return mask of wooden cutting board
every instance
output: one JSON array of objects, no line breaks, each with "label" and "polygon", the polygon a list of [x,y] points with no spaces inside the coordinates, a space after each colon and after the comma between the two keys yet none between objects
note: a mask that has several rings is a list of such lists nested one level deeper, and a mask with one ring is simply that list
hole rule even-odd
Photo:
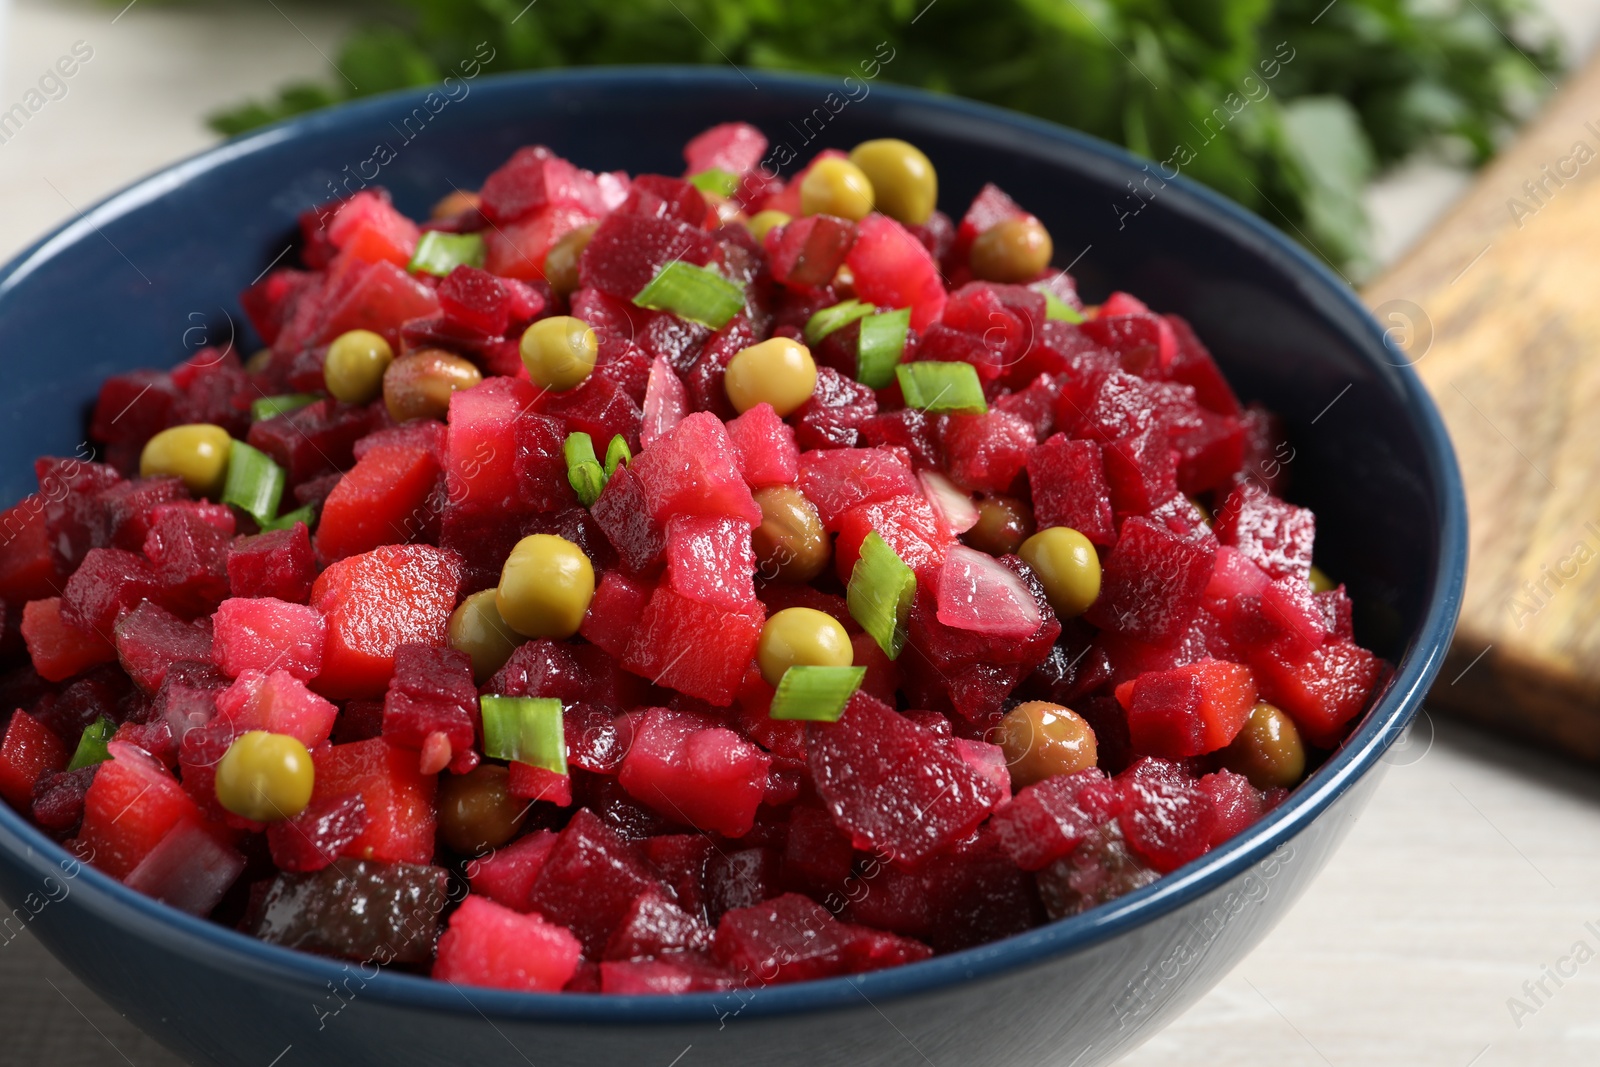
[{"label": "wooden cutting board", "polygon": [[1428,705],[1459,714],[1501,731],[1545,744],[1588,762],[1600,763],[1600,61],[1573,77],[1538,120],[1480,176],[1472,190],[1412,252],[1364,291],[1365,300],[1402,345],[1437,402],[1451,432],[1465,478],[1471,524],[1471,554],[1465,600],[1454,646]]}]

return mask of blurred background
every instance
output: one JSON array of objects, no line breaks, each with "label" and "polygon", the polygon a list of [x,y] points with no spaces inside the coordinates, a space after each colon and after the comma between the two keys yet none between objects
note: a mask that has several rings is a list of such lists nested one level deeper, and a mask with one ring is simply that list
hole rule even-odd
[{"label": "blurred background", "polygon": [[[1477,269],[1479,304],[1496,299],[1485,227],[1522,229],[1513,201],[1578,139],[1600,146],[1600,80],[1584,75],[1600,25],[1600,0],[633,0],[13,0],[0,3],[0,253],[7,257],[129,180],[256,125],[359,95],[434,81],[481,40],[497,50],[488,72],[594,63],[685,62],[844,72],[841,61],[889,40],[898,54],[884,77],[1002,104],[1083,129],[1159,160],[1225,107],[1227,127],[1183,172],[1248,205],[1336,268],[1384,311],[1398,261],[1413,265],[1398,293],[1430,309],[1405,321],[1417,361],[1449,323],[1450,302],[1421,296],[1418,270],[1437,259],[1442,287]],[[1600,782],[1558,740],[1540,749],[1508,740],[1508,730],[1465,726],[1435,708],[1389,756],[1388,780],[1334,862],[1277,932],[1180,1021],[1124,1062],[1132,1066],[1237,1064],[1477,1067],[1600,1064],[1600,962],[1587,962],[1557,984],[1545,976],[1581,942],[1600,955]],[[176,1063],[53,962],[26,933],[0,948],[0,1064],[170,1066]],[[1442,379],[1432,380],[1473,478],[1479,447],[1545,460],[1477,391],[1449,383],[1488,424],[1463,432]],[[1482,643],[1463,648],[1440,688],[1478,686]],[[1600,519],[1600,477],[1563,483],[1586,514]],[[1593,407],[1565,421],[1592,457]],[[71,78],[52,72],[66,54],[78,58]],[[1506,355],[1537,387],[1539,370]],[[1531,1001],[1527,986],[1544,979],[1546,994]]]}]

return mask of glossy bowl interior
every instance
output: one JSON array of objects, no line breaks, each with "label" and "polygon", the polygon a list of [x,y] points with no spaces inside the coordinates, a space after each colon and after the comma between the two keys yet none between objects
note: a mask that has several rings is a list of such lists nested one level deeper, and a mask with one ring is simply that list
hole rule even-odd
[{"label": "glossy bowl interior", "polygon": [[0,804],[0,893],[60,958],[135,1021],[196,1063],[452,1062],[574,1064],[609,1058],[665,1066],[681,1053],[705,1063],[810,1064],[835,1055],[866,1063],[1107,1063],[1193,1001],[1263,936],[1329,854],[1378,778],[1382,754],[1414,714],[1441,661],[1456,617],[1464,569],[1466,524],[1461,486],[1445,431],[1416,378],[1346,286],[1278,232],[1230,202],[1086,136],[996,109],[890,86],[879,78],[815,79],[722,69],[635,68],[457,80],[446,92],[394,94],[290,122],[223,145],[138,183],[49,235],[0,272],[0,352],[6,353],[8,388],[0,400],[0,502],[31,492],[34,456],[75,452],[100,379],[135,366],[168,366],[207,343],[253,350],[236,295],[271,263],[288,261],[296,214],[341,189],[381,183],[413,217],[453,187],[473,188],[519,145],[544,142],[586,168],[680,173],[682,143],[713,122],[747,119],[768,132],[779,165],[871,137],[901,136],[924,148],[939,170],[941,207],[957,216],[984,181],[994,180],[1043,219],[1089,300],[1120,287],[1190,319],[1245,399],[1263,401],[1288,420],[1293,497],[1317,510],[1319,563],[1350,585],[1360,638],[1399,665],[1387,689],[1344,747],[1272,815],[1211,854],[1112,905],[996,943],[886,972],[768,989],[657,998],[528,995],[464,988],[286,951],[170,910],[70,861],[65,852]]}]

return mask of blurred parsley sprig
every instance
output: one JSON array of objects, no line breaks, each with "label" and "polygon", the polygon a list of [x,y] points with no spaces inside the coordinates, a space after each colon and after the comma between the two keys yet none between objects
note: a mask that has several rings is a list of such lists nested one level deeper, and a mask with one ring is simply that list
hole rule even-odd
[{"label": "blurred parsley sprig", "polygon": [[[274,99],[246,104],[211,116],[212,127],[228,135],[355,96],[434,82],[485,39],[497,50],[494,71],[614,63],[725,63],[843,75],[885,39],[897,50],[885,78],[1007,106],[1084,130],[1158,160],[1170,158],[1176,144],[1205,142],[1180,169],[1293,231],[1328,260],[1357,278],[1371,268],[1360,191],[1375,172],[1420,150],[1443,150],[1479,163],[1543,93],[1560,60],[1553,42],[1537,43],[1526,30],[1527,0],[1182,0],[669,0],[538,0],[384,0],[359,6],[370,19],[345,42],[336,63],[346,77],[288,86]],[[1263,95],[1235,111],[1224,102],[1261,92],[1262,61],[1284,58]],[[1220,107],[1231,116],[1212,140],[1196,136]]]}]

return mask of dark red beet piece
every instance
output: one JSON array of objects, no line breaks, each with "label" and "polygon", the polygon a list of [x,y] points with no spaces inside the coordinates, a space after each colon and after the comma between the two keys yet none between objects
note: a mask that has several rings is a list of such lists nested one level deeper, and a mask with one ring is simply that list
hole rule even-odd
[{"label": "dark red beet piece", "polygon": [[1084,839],[1115,813],[1119,800],[1117,787],[1097,768],[1070,775],[1058,775],[1024,788],[1006,806],[996,813],[989,825],[999,845],[1022,870],[1036,871],[1072,851]]},{"label": "dark red beet piece", "polygon": [[383,963],[427,963],[433,959],[440,915],[447,900],[448,873],[440,867],[348,860],[313,873],[280,873],[266,890],[247,923],[247,931],[267,942],[332,956]]},{"label": "dark red beet piece", "polygon": [[630,906],[607,943],[602,957],[607,960],[627,960],[653,957],[672,952],[708,950],[711,946],[712,932],[703,920],[691,915],[679,906],[668,893],[659,888],[649,888],[640,894]]},{"label": "dark red beet piece", "polygon": [[794,413],[791,420],[795,428],[796,443],[800,449],[855,447],[858,441],[861,426],[877,412],[876,398],[871,389],[828,367],[820,367],[818,373],[817,383],[811,398]]},{"label": "dark red beet piece", "polygon": [[666,547],[666,534],[661,524],[651,515],[643,488],[629,467],[621,467],[608,481],[600,497],[590,509],[593,517],[617,552],[623,566],[633,574],[647,574],[656,568]]},{"label": "dark red beet piece", "polygon": [[394,653],[395,668],[384,701],[382,736],[390,743],[404,748],[421,749],[433,733],[442,734],[456,753],[474,747],[478,714],[478,693],[473,681],[470,657],[464,652],[418,644],[401,644]]},{"label": "dark red beet piece", "polygon": [[955,752],[937,737],[874,699],[857,692],[838,723],[808,726],[808,760],[816,789],[838,825],[850,833],[857,848],[885,850],[897,863],[909,866],[969,835],[1000,798],[993,785],[975,773]]},{"label": "dark red beet piece", "polygon": [[890,934],[837,921],[825,908],[798,894],[786,894],[763,904],[730,912],[718,924],[714,954],[748,981],[763,983],[784,983],[869,970],[927,958],[932,952],[926,945]]},{"label": "dark red beet piece", "polygon": [[1153,644],[1167,644],[1185,632],[1198,610],[1213,567],[1214,553],[1197,544],[1185,541],[1147,519],[1135,517],[1124,523],[1120,538],[1104,562],[1101,594],[1084,618],[1095,625]]},{"label": "dark red beet piece", "polygon": [[546,919],[569,927],[581,939],[587,957],[600,958],[612,933],[621,924],[638,895],[661,884],[637,850],[586,808],[578,811],[560,834],[534,884],[530,902]]},{"label": "dark red beet piece", "polygon": [[582,699],[586,690],[586,682],[581,665],[568,646],[544,637],[519,645],[508,661],[482,689],[485,694],[521,697],[550,697],[569,703]]},{"label": "dark red beet piece", "polygon": [[1104,825],[1080,844],[1072,853],[1039,872],[1037,882],[1041,899],[1050,918],[1058,919],[1078,914],[1156,881],[1158,874],[1130,851],[1117,822],[1113,821]]},{"label": "dark red beet piece", "polygon": [[1215,814],[1209,795],[1173,765],[1146,757],[1118,776],[1117,783],[1123,796],[1119,822],[1130,849],[1158,872],[1166,873],[1201,855],[1209,848],[1215,821]]},{"label": "dark red beet piece", "polygon": [[286,529],[237,538],[230,547],[226,563],[227,574],[233,596],[241,597],[269,597],[292,603],[307,603],[316,573],[316,563],[306,524],[298,522]]},{"label": "dark red beet piece", "polygon": [[83,819],[86,794],[99,765],[92,765],[77,770],[43,774],[34,784],[31,808],[32,817],[40,826],[62,838],[74,834]]},{"label": "dark red beet piece", "polygon": [[1315,517],[1310,510],[1286,503],[1249,484],[1234,489],[1214,516],[1214,528],[1221,544],[1236,547],[1274,579],[1292,577],[1308,581],[1315,535]]},{"label": "dark red beet piece", "polygon": [[284,871],[305,873],[322,870],[335,862],[342,850],[365,831],[368,821],[365,804],[359,794],[316,800],[294,818],[273,823],[268,827],[266,835],[273,861]]}]

